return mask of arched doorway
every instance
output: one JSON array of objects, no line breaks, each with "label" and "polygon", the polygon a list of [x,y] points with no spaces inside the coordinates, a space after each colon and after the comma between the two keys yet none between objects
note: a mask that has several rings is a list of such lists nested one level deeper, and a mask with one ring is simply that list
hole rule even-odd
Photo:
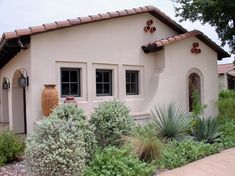
[{"label": "arched doorway", "polygon": [[2,89],[1,93],[2,97],[2,115],[1,122],[6,123],[10,122],[9,121],[9,106],[8,102],[9,103],[8,99],[10,84],[10,82],[8,78],[4,77],[2,81]]},{"label": "arched doorway", "polygon": [[199,96],[199,100],[201,103],[201,79],[199,75],[196,73],[195,72],[191,73],[188,77],[188,89],[189,97],[188,95],[189,101],[189,112],[192,112],[193,108],[193,92],[197,91],[195,92],[197,92]]},{"label": "arched doorway", "polygon": [[26,113],[26,103],[25,88],[20,86],[19,84],[19,80],[22,76],[22,72],[20,70],[16,70],[13,76],[12,81],[12,113],[13,131],[16,133],[27,133]]}]

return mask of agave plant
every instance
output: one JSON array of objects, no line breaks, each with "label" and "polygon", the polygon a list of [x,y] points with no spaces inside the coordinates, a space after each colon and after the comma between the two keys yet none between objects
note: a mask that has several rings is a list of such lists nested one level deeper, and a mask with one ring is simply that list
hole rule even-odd
[{"label": "agave plant", "polygon": [[152,121],[159,135],[164,138],[169,139],[181,140],[189,136],[188,133],[190,130],[192,123],[192,118],[191,118],[186,110],[173,104],[168,104],[170,105],[166,106],[155,107],[155,108],[152,112]]},{"label": "agave plant", "polygon": [[139,157],[139,159],[140,159],[146,162],[151,162],[151,161],[159,159],[161,154],[161,150],[163,149],[163,144],[159,138],[157,137],[155,129],[151,125],[147,125],[143,127],[137,127],[133,130],[132,134],[128,136],[124,136],[123,138],[126,144],[130,144],[133,153]]},{"label": "agave plant", "polygon": [[219,126],[218,122],[216,118],[211,118],[198,117],[198,118],[194,127],[192,130],[192,133],[196,140],[199,141],[205,141],[207,143],[212,143],[220,141],[221,132],[220,134],[219,130]]}]

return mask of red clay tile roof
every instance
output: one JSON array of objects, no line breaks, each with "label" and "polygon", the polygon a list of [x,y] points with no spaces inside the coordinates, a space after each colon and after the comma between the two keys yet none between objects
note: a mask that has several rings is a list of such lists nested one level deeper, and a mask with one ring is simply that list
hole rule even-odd
[{"label": "red clay tile roof", "polygon": [[218,60],[220,60],[224,57],[230,57],[230,55],[221,48],[215,43],[206,36],[200,31],[196,30],[192,30],[194,31],[184,32],[186,33],[176,35],[162,39],[155,41],[152,43],[150,43],[147,45],[142,46],[143,51],[146,53],[154,52],[159,50],[163,48],[163,46],[179,41],[184,40],[191,37],[196,37],[200,39],[201,40],[218,53]]},{"label": "red clay tile roof", "polygon": [[[192,37],[199,35],[200,33],[199,31],[193,30],[195,31],[190,31],[183,34],[181,34],[165,38],[165,39],[158,40],[152,43],[148,44],[148,46],[150,45],[155,45],[155,47],[161,47],[169,44],[172,43],[182,40]],[[146,47],[147,47],[147,46],[143,46]]]},{"label": "red clay tile roof", "polygon": [[[11,32],[7,32],[3,33],[2,37],[0,40],[0,69],[21,50],[23,46],[30,44],[30,36],[33,35],[50,31],[55,30],[62,29],[68,27],[99,21],[122,17],[126,16],[139,14],[144,13],[149,13],[167,25],[180,34],[188,33],[188,31],[169,17],[164,13],[158,9],[153,6],[146,6],[142,7],[125,10],[118,11],[95,15],[90,15],[86,17],[80,17],[73,19],[68,19],[64,21],[57,21],[53,23],[45,24],[39,26],[35,26],[24,29],[19,29]],[[217,45],[210,40],[210,39],[206,37],[199,38],[218,53],[218,58],[229,57],[230,55]],[[19,42],[25,44],[23,45],[17,46]],[[188,36],[181,35],[182,39],[183,38]],[[168,42],[167,40],[163,42]],[[28,47],[23,47],[24,49]],[[177,40],[177,36],[175,39]]]},{"label": "red clay tile roof", "polygon": [[230,64],[219,64],[218,67],[218,74],[224,74],[234,69],[235,69],[235,67],[233,63],[228,63]]}]

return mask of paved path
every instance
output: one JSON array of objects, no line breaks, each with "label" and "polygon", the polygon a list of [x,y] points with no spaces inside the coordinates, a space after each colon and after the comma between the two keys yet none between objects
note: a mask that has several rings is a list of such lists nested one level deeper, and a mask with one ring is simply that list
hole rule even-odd
[{"label": "paved path", "polygon": [[222,152],[205,158],[191,163],[179,168],[174,169],[160,174],[157,176],[235,176],[235,148],[231,148],[226,150]]}]

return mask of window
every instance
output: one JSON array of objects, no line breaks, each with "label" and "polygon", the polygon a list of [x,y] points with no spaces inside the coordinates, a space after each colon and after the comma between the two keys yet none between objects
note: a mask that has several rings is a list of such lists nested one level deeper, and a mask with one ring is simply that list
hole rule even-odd
[{"label": "window", "polygon": [[96,95],[99,96],[112,96],[112,70],[105,70],[97,69],[96,72]]},{"label": "window", "polygon": [[139,76],[139,71],[127,70],[126,71],[126,94],[129,95],[138,95],[139,93],[139,81],[138,74]]},{"label": "window", "polygon": [[62,97],[69,96],[74,96],[79,97],[81,96],[80,91],[80,69],[74,68],[61,68],[61,95]]}]

